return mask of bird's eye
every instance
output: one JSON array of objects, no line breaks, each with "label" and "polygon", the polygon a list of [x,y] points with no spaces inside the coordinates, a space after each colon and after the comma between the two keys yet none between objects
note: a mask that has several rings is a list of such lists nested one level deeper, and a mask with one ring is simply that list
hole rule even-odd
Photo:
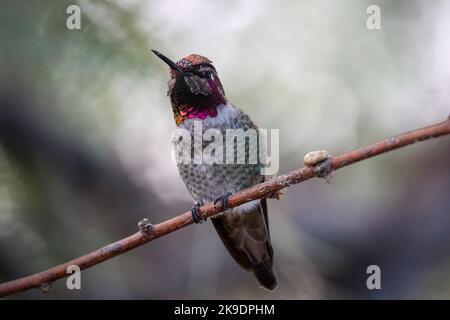
[{"label": "bird's eye", "polygon": [[209,71],[204,71],[202,74],[202,76],[203,78],[208,79],[212,78],[212,73]]}]

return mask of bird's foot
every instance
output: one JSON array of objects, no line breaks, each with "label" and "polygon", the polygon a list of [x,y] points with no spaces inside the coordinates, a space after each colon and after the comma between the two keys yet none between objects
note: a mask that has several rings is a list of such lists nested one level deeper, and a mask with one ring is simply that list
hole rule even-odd
[{"label": "bird's foot", "polygon": [[284,193],[281,191],[280,190],[272,192],[269,196],[269,198],[274,199],[280,200],[281,197]]},{"label": "bird's foot", "polygon": [[40,290],[44,293],[49,293],[51,290],[51,283],[49,282],[45,282],[41,284],[39,288],[40,288]]},{"label": "bird's foot", "polygon": [[[230,211],[231,211],[228,204],[228,200],[232,193],[228,192],[227,193],[217,198],[214,202],[214,208],[218,210],[220,209],[220,211],[226,213]],[[220,206],[215,206],[220,203]]]},{"label": "bird's foot", "polygon": [[194,223],[199,224],[206,220],[206,218],[202,218],[200,211],[200,206],[201,208],[202,203],[198,202],[196,202],[191,210],[192,216],[192,220],[193,218]]},{"label": "bird's foot", "polygon": [[305,165],[309,166],[314,168],[314,171],[317,177],[321,178],[325,178],[328,183],[331,177],[332,167],[332,156],[328,152],[324,150],[318,151],[312,151],[305,155],[304,160]]}]

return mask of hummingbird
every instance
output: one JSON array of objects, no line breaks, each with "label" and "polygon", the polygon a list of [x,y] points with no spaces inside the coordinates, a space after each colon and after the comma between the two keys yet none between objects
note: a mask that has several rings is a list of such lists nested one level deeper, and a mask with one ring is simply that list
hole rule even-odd
[{"label": "hummingbird", "polygon": [[[179,173],[188,191],[196,203],[191,211],[194,222],[199,223],[203,222],[199,214],[199,207],[206,202],[213,202],[221,205],[221,213],[212,217],[211,221],[227,250],[238,264],[244,269],[250,272],[255,276],[261,287],[271,291],[277,287],[277,280],[273,268],[273,250],[270,238],[266,199],[252,201],[230,209],[226,206],[229,195],[264,181],[264,177],[261,173],[261,164],[219,163],[208,164],[188,163],[177,163]],[[171,101],[172,109],[177,127],[188,130],[192,135],[194,131],[194,121],[201,121],[203,131],[213,128],[225,134],[226,129],[259,130],[248,115],[229,102],[226,96],[217,72],[211,61],[206,57],[196,54],[190,54],[175,63],[164,55],[155,50],[150,50],[169,66],[169,77],[167,94]],[[247,145],[245,151],[249,152]]]}]

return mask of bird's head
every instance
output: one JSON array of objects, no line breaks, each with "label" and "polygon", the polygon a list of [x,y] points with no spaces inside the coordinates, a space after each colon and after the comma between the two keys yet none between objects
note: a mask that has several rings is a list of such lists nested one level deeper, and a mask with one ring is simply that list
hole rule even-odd
[{"label": "bird's head", "polygon": [[217,114],[217,106],[227,103],[224,91],[216,70],[209,59],[201,55],[193,54],[187,56],[175,63],[164,55],[153,49],[152,52],[165,62],[170,68],[170,78],[168,82],[168,96],[170,97],[175,118],[178,125],[187,119],[191,118],[204,119],[207,117],[215,117]]}]

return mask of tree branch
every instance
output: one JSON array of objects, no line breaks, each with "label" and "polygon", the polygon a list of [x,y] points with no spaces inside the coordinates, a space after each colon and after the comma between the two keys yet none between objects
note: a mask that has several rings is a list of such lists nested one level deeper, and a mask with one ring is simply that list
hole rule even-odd
[{"label": "tree branch", "polygon": [[[67,276],[66,270],[71,265],[76,265],[83,270],[131,250],[153,240],[185,227],[193,223],[191,212],[189,211],[155,225],[143,226],[140,231],[114,243],[110,244],[83,256],[38,273],[12,281],[0,284],[0,297],[34,288],[47,288],[51,282]],[[328,164],[330,169],[334,171],[346,166],[413,143],[450,134],[450,116],[446,121],[427,127],[411,131],[337,156],[330,159]],[[280,190],[320,175],[315,167],[305,166],[249,188],[236,193],[230,196],[228,203],[231,208],[253,200],[272,197]],[[220,208],[215,208],[213,203],[208,203],[200,208],[201,216],[206,219],[220,212]]]}]

